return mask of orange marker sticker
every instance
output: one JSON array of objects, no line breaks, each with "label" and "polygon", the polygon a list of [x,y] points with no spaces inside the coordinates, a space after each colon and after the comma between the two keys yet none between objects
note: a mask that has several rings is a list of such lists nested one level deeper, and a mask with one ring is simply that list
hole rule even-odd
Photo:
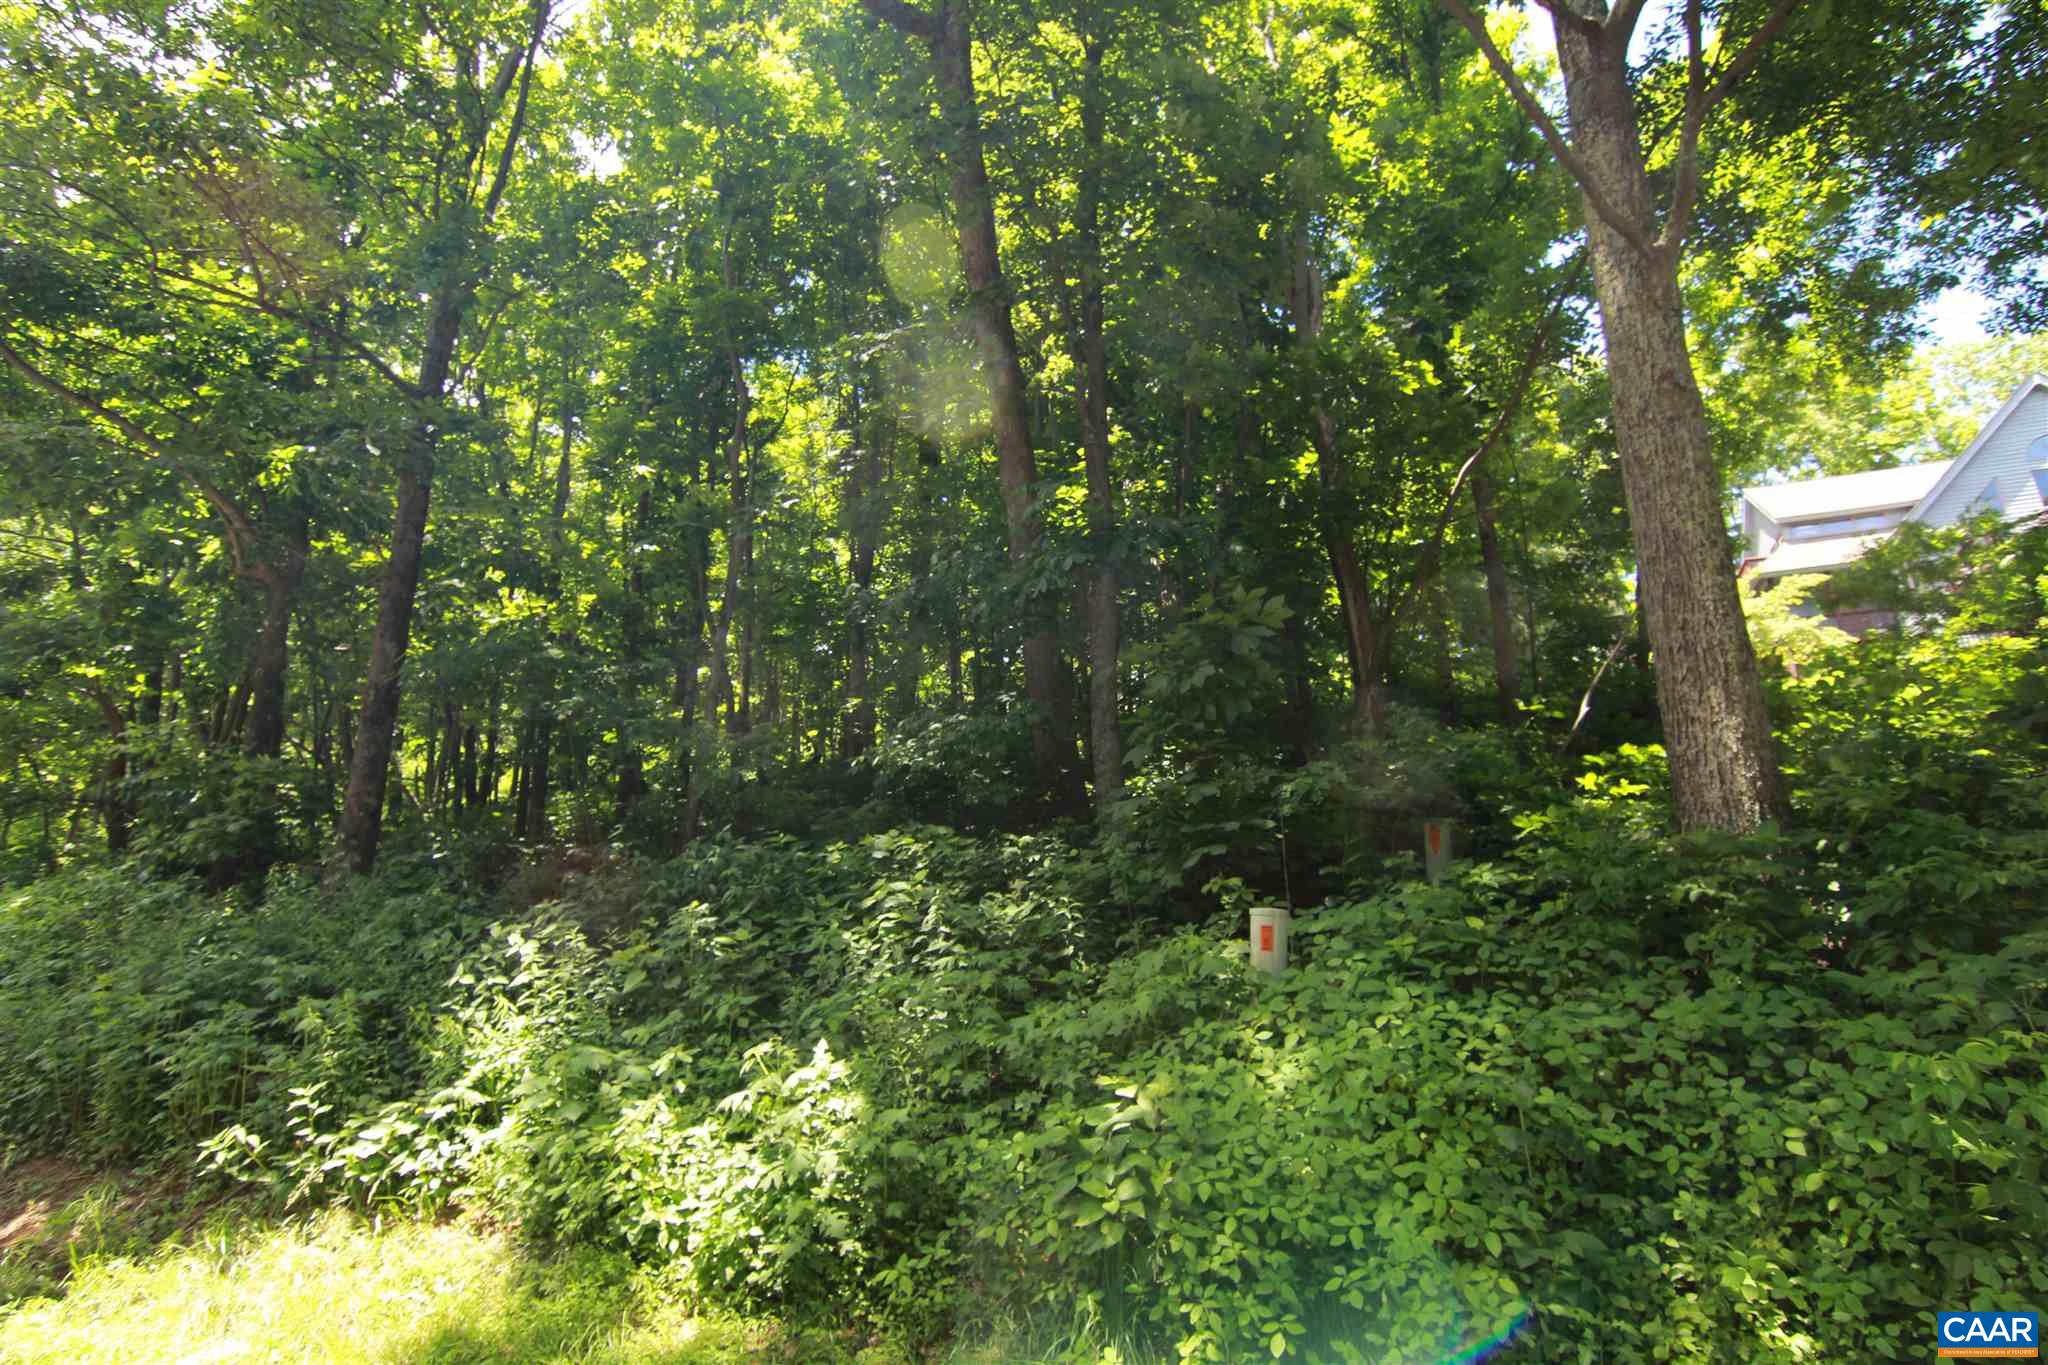
[{"label": "orange marker sticker", "polygon": [[1260,926],[1260,952],[1274,952],[1274,926],[1269,923]]}]

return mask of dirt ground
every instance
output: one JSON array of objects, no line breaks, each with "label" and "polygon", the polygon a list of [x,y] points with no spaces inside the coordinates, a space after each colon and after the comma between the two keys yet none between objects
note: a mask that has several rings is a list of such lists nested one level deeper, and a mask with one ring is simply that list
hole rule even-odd
[{"label": "dirt ground", "polygon": [[100,1183],[122,1183],[105,1173],[59,1158],[37,1158],[0,1171],[0,1255],[21,1246],[39,1242],[53,1214]]}]

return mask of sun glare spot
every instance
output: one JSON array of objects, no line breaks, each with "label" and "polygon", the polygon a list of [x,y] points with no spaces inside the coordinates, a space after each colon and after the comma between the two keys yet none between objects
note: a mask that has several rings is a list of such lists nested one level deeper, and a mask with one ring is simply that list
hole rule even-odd
[{"label": "sun glare spot", "polygon": [[891,287],[903,301],[928,307],[942,303],[951,290],[955,275],[949,232],[939,214],[928,205],[907,202],[892,209],[885,220],[880,247],[881,265]]}]

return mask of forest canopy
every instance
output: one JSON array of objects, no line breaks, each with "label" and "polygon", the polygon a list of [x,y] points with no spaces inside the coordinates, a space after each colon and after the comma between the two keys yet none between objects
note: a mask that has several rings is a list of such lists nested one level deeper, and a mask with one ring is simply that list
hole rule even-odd
[{"label": "forest canopy", "polygon": [[[1389,701],[1465,719],[1568,711],[1625,613],[1644,610],[1684,823],[1740,829],[1783,809],[1720,537],[1730,482],[1801,465],[1807,410],[1846,423],[1907,357],[1920,301],[1964,274],[2028,318],[2039,276],[2004,264],[2014,230],[1985,225],[2031,183],[2023,154],[1948,109],[2022,101],[2039,62],[2025,15],[1958,2],[1860,6],[1854,20],[1801,6],[1624,6],[1604,20],[1392,0],[1341,6],[706,5],[10,7],[4,248],[10,708],[3,782],[10,848],[48,865],[96,823],[109,846],[163,848],[215,814],[238,832],[205,854],[228,879],[287,855],[373,864],[387,823],[594,843],[619,830],[664,849],[738,818],[772,775],[813,768],[854,782],[961,744],[981,750],[1004,819],[1097,809],[1247,744],[1269,763],[1385,728]],[[1650,318],[1615,363],[1675,345],[1696,357],[1704,396],[1646,408],[1655,387],[1602,363],[1604,336]],[[1577,91],[1640,124],[1640,151],[1607,158]],[[1599,69],[1559,80],[1530,31],[1551,27]],[[1867,104],[1874,82],[1913,93],[1925,127]],[[1714,773],[1705,751],[1732,725],[1746,772]],[[1625,672],[1603,712],[1647,704]],[[1826,467],[1887,457],[1870,435]],[[1965,187],[1955,159],[1998,163]],[[1675,482],[1707,456],[1718,481]]]}]

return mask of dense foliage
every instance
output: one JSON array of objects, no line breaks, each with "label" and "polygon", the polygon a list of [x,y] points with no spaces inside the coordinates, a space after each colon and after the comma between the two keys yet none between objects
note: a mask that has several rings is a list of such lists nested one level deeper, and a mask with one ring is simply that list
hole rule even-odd
[{"label": "dense foliage", "polygon": [[[686,1303],[859,1331],[908,1356],[998,1322],[1077,1358],[1788,1360],[1906,1358],[1936,1307],[2029,1305],[2041,1291],[2048,801],[2048,530],[1997,511],[1942,531],[1908,526],[1845,572],[1743,592],[1725,522],[1736,483],[1954,454],[2044,354],[2040,335],[1917,350],[1926,300],[1970,274],[2020,324],[2043,315],[2041,152],[2023,136],[2048,64],[2038,14],[1993,0],[1157,3],[984,0],[219,0],[77,5],[0,4],[0,1166],[52,1153],[238,1183],[283,1203],[472,1210]],[[1295,964],[1273,980],[1245,970],[1247,911],[1293,908]],[[1422,878],[1423,820],[1456,822],[1455,873]],[[1815,610],[1881,607],[1893,623],[1853,641]]]},{"label": "dense foliage", "polygon": [[[846,839],[703,838],[675,859],[531,866],[486,887],[447,858],[394,866],[336,896],[277,872],[260,902],[121,867],[83,867],[15,891],[0,911],[0,1065],[10,1149],[177,1155],[203,1145],[214,1167],[291,1197],[490,1207],[537,1239],[611,1246],[653,1267],[692,1301],[878,1324],[909,1345],[1003,1314],[1063,1317],[1084,1339],[1201,1358],[1434,1359],[1500,1339],[1526,1359],[1885,1359],[1921,1349],[1933,1307],[2031,1301],[2042,1292],[2048,975],[2048,757],[2020,696],[2039,667],[2039,637],[1988,634],[1967,611],[1929,634],[1824,646],[1777,685],[1802,819],[1756,837],[1671,835],[1657,752],[1630,746],[1544,771],[1498,746],[1478,756],[1509,798],[1467,813],[1474,858],[1441,886],[1420,881],[1414,852],[1312,844],[1322,903],[1298,912],[1295,968],[1273,981],[1244,972],[1240,886],[1135,912],[1113,887],[1177,882],[1183,849],[1147,839],[961,833],[927,824]],[[1296,799],[1300,830],[1371,817],[1365,783]],[[1405,759],[1457,769],[1440,742]]]},{"label": "dense foliage", "polygon": [[[931,61],[915,7],[745,3],[494,7],[456,0],[333,7],[233,3],[7,10],[0,176],[0,866],[28,876],[102,843],[227,885],[287,859],[372,863],[386,836],[412,850],[454,828],[510,845],[611,838],[670,852],[704,830],[775,822],[761,787],[803,772],[830,808],[879,797],[1011,827],[1123,795],[1178,801],[1245,754],[1270,767],[1309,760],[1397,709],[1573,719],[1581,690],[1638,605],[1611,374],[1599,361],[1576,189],[1458,20],[1432,0],[1326,5],[935,6],[966,32],[968,86]],[[1977,2],[1885,0],[1844,28],[1802,8],[1698,135],[1697,222],[1680,271],[1719,470],[1740,478],[1811,459],[1842,469],[1953,441],[2029,363],[2030,343],[1898,381],[1916,306],[2028,192],[2023,174],[1971,196],[1944,165],[1916,177],[1896,164],[1898,120],[1840,95],[1816,70],[1913,85],[1916,108],[1972,107],[1983,82],[2039,79],[2029,25]],[[1643,19],[1645,154],[1663,192],[1682,24]],[[1593,739],[1654,738],[1650,674],[1633,651],[1604,680]],[[1550,79],[1540,28],[1502,11],[1492,29],[1534,89]],[[1927,125],[1954,165],[1998,160],[2013,140]],[[1843,210],[1919,196],[1942,205],[1941,229],[1901,238],[1911,216]],[[973,782],[936,793],[915,774],[969,747]],[[1729,39],[1758,25],[1750,5],[1707,5]],[[986,176],[987,205],[956,198],[970,161]],[[1992,280],[2025,312],[2029,275]]]}]

